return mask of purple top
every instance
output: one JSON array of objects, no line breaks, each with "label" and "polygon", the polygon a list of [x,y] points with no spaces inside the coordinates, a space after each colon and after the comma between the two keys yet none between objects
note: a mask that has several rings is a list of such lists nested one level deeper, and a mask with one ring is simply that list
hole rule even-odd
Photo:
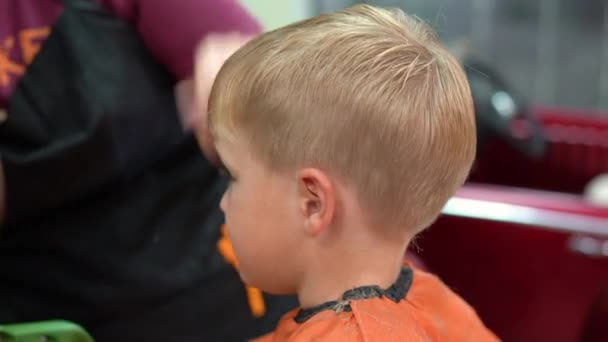
[{"label": "purple top", "polygon": [[[193,65],[193,51],[201,37],[208,33],[234,31],[253,34],[259,32],[260,27],[254,18],[235,0],[181,0],[177,1],[161,0],[95,0],[103,4],[112,11],[135,26],[153,55],[181,80],[191,74]],[[50,31],[50,28],[63,9],[62,0],[0,0],[0,108],[6,107],[8,99],[20,77],[31,62]]]}]

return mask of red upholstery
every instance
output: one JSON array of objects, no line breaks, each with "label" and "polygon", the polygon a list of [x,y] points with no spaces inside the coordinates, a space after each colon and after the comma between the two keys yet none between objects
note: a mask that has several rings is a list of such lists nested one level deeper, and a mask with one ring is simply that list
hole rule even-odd
[{"label": "red upholstery", "polygon": [[533,111],[540,121],[549,144],[546,156],[538,160],[530,160],[501,141],[496,140],[489,143],[487,147],[478,158],[478,164],[472,176],[473,180],[481,183],[498,184],[576,193],[581,193],[589,180],[599,173],[608,172],[608,114],[602,114],[586,111],[565,110],[549,107],[538,107]]},{"label": "red upholstery", "polygon": [[[471,184],[463,188],[446,207],[446,212],[451,207],[452,213],[444,215],[416,241],[421,249],[420,255],[429,268],[442,277],[446,283],[473,305],[487,325],[506,341],[573,341],[580,337],[590,308],[601,288],[608,284],[608,258],[595,258],[572,252],[569,248],[570,238],[580,236],[608,241],[608,210],[590,206],[575,196],[548,192]],[[560,230],[543,227],[543,217],[551,218],[555,213],[562,220]],[[522,217],[536,222],[535,226],[522,223]],[[593,234],[585,234],[584,230],[593,227],[599,228]],[[574,224],[571,229],[567,229],[570,218]],[[459,210],[465,210],[459,215],[453,214]],[[485,215],[490,218],[479,218]]]},{"label": "red upholstery", "polygon": [[603,342],[608,341],[608,283],[606,287],[599,293],[594,302],[592,308],[587,317],[581,340],[583,342]]}]

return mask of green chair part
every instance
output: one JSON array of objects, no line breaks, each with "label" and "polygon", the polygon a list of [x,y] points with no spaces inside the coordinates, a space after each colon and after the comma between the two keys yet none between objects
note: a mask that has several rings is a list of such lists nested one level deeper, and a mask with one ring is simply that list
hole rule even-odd
[{"label": "green chair part", "polygon": [[0,342],[94,342],[93,338],[80,326],[72,322],[61,320],[48,321],[29,323],[23,323],[3,325],[0,324]]}]

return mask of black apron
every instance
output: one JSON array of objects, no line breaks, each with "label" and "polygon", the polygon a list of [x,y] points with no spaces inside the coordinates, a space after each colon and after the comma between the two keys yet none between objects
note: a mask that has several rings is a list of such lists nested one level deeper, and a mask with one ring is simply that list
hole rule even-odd
[{"label": "black apron", "polygon": [[0,323],[24,322],[66,318],[83,325],[97,341],[240,341],[268,330],[282,312],[293,304],[292,299],[268,298],[269,313],[262,319],[254,319],[250,314],[243,287],[236,272],[218,255],[216,243],[223,218],[217,206],[225,185],[213,167],[202,157],[192,136],[184,133],[178,121],[173,94],[174,79],[150,54],[134,29],[90,0],[67,0],[64,11],[56,22],[47,40],[19,83],[9,102],[9,118],[0,128],[0,148],[7,184],[7,222],[0,230]]}]

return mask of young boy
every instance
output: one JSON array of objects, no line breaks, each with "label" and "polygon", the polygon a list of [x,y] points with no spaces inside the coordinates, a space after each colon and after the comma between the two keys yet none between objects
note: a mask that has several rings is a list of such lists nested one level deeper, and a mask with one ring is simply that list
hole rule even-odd
[{"label": "young boy", "polygon": [[227,60],[215,80],[209,102],[209,129],[212,139],[206,138],[206,129],[200,124],[197,129],[205,151],[216,150],[231,180],[221,203],[243,281],[275,294],[297,293],[301,307],[285,316],[275,331],[260,341],[497,341],[467,304],[435,277],[403,265],[403,256],[411,239],[435,220],[446,201],[466,179],[475,154],[475,127],[472,101],[467,81],[459,63],[448,53],[428,26],[398,10],[387,10],[360,5],[350,9],[309,19],[262,35],[250,41]]}]

